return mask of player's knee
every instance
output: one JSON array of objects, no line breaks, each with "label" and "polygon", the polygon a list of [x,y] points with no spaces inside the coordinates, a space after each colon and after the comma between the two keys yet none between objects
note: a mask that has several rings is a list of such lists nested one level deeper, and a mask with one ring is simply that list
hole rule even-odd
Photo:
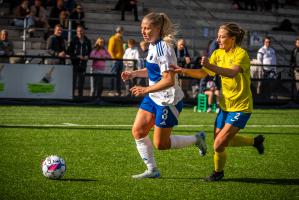
[{"label": "player's knee", "polygon": [[137,138],[140,139],[138,138],[143,138],[147,135],[142,129],[134,128],[133,126],[132,130],[132,134],[135,139]]},{"label": "player's knee", "polygon": [[166,150],[170,148],[170,144],[163,142],[160,141],[158,142],[155,141],[154,144],[155,148],[159,150]]},{"label": "player's knee", "polygon": [[225,148],[226,147],[219,142],[217,143],[216,141],[214,144],[214,151],[217,152],[223,152]]}]

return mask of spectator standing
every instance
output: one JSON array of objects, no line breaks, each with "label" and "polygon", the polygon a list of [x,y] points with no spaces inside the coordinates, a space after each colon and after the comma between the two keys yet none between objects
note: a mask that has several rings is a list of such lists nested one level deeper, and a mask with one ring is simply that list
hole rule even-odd
[{"label": "spectator standing", "polygon": [[278,85],[280,83],[274,79],[277,79],[276,60],[276,54],[274,49],[270,47],[271,42],[271,38],[269,37],[265,37],[263,41],[263,47],[261,47],[258,51],[257,56],[258,64],[262,64],[263,69],[262,71],[264,80],[261,83],[260,88],[260,92],[263,96],[265,98],[277,98],[277,96],[275,92],[277,87],[277,83]]},{"label": "spectator standing", "polygon": [[62,36],[66,41],[68,38],[68,33],[69,21],[68,19],[69,15],[67,11],[61,11],[59,17],[59,23],[61,26],[63,30],[62,32]]},{"label": "spectator standing", "polygon": [[[122,59],[124,54],[124,50],[123,45],[124,42],[123,37],[124,30],[122,26],[118,26],[115,31],[115,34],[109,38],[108,49],[108,51],[113,59]],[[121,60],[115,60],[112,67],[112,72],[116,74],[116,88],[117,92],[116,95],[119,96],[121,95],[121,76],[120,76],[123,69],[123,61]]]},{"label": "spectator standing", "polygon": [[191,61],[189,53],[187,48],[185,44],[185,40],[183,39],[179,39],[177,42],[177,44],[175,48],[175,52],[177,57],[178,63],[180,63],[182,67],[188,68],[189,66],[190,68],[190,63]]},{"label": "spectator standing", "polygon": [[[265,37],[263,41],[263,47],[262,47],[258,50],[257,57],[259,64],[266,65],[276,65],[276,55],[275,50],[271,47],[270,46],[271,42],[271,38],[269,37]],[[276,71],[276,66],[263,66],[264,76],[266,78],[273,78],[274,75],[275,77]]]},{"label": "spectator standing", "polygon": [[[0,31],[0,55],[3,56],[10,56],[14,54],[14,49],[13,44],[8,38],[8,31],[4,29]],[[9,57],[0,57],[0,63],[9,63]]]},{"label": "spectator standing", "polygon": [[[140,58],[141,58],[143,59],[143,63],[145,58],[146,59],[148,53],[149,43],[145,41],[142,41],[139,43],[140,47],[140,55],[139,53]],[[140,68],[144,68],[145,67],[144,64],[143,65],[142,63]]]},{"label": "spectator standing", "polygon": [[[138,61],[139,57],[139,51],[137,47],[136,46],[136,41],[133,39],[129,39],[127,43],[128,44],[128,48],[126,49],[124,54],[123,59],[135,59],[136,61],[136,62],[132,61],[123,61],[125,67],[125,71],[133,71],[137,69],[137,61]],[[137,83],[133,80],[129,80],[125,82],[126,91],[126,95],[130,95],[129,90],[132,86],[136,84]]]},{"label": "spectator standing", "polygon": [[45,9],[41,4],[41,0],[35,0],[34,3],[30,8],[31,13],[34,19],[34,21],[35,27],[48,28],[49,28],[48,20],[47,17],[47,13]]},{"label": "spectator standing", "polygon": [[[142,69],[145,68],[145,63],[147,55],[148,55],[149,43],[145,41],[142,41],[139,43],[140,47],[139,56],[139,60],[138,69]],[[140,85],[145,86],[146,84],[146,78],[137,78],[137,80],[136,80],[138,85]]]},{"label": "spectator standing", "polygon": [[72,29],[76,29],[78,25],[80,25],[84,27],[86,29],[85,23],[83,19],[84,19],[85,15],[85,13],[81,4],[79,4],[75,7],[77,8],[73,10],[70,15],[70,19],[72,20]]},{"label": "spectator standing", "polygon": [[[294,74],[294,79],[297,81],[299,81],[299,37],[298,37],[295,42],[295,47],[292,51],[291,55],[290,64],[293,70]],[[298,96],[299,94],[299,82],[296,82],[296,94],[294,95]]]},{"label": "spectator standing", "polygon": [[77,85],[77,79],[78,81],[78,96],[81,97],[83,96],[84,82],[85,78],[84,73],[86,72],[87,64],[88,59],[92,49],[90,40],[85,36],[85,31],[84,27],[80,26],[78,26],[76,30],[76,35],[71,42],[68,49],[68,53],[73,58],[71,59],[73,67],[73,95],[75,94],[75,90]]},{"label": "spectator standing", "polygon": [[139,21],[138,16],[137,4],[137,0],[120,0],[121,16],[121,20],[124,21],[125,19],[125,12],[126,10],[128,11],[132,11],[132,9],[134,13],[134,17],[135,21]]},{"label": "spectator standing", "polygon": [[[185,40],[183,39],[179,39],[175,48],[175,55],[176,53],[178,63],[184,68],[190,68],[191,59],[187,48],[185,44]],[[180,79],[180,84],[185,96],[186,97],[188,98],[189,97],[188,93],[188,89],[190,84],[190,80],[188,79]]]},{"label": "spectator standing", "polygon": [[[105,47],[105,41],[103,38],[99,37],[96,42],[95,45],[94,49],[92,50],[90,54],[90,58],[111,58],[111,57],[108,51]],[[101,96],[103,89],[103,77],[101,76],[92,76],[91,79],[91,96],[96,97],[101,97]],[[92,63],[91,73],[96,74],[104,73],[106,66],[105,60],[93,60]]]},{"label": "spectator standing", "polygon": [[67,57],[66,50],[66,43],[64,39],[62,37],[62,28],[60,24],[57,24],[54,28],[54,34],[50,36],[47,40],[47,45],[46,47],[48,54],[54,57],[60,57],[60,59],[52,59],[46,60],[46,64],[65,64],[65,58]]}]

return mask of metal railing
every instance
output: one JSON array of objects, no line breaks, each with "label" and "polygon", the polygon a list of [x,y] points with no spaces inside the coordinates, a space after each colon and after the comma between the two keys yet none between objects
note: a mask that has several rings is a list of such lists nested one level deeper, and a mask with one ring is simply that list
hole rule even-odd
[{"label": "metal railing", "polygon": [[[299,74],[299,67],[297,68],[286,65],[256,65],[252,64],[251,71],[251,85],[254,101],[256,103],[267,103],[295,102],[299,103],[298,89],[299,91],[299,80],[296,80],[294,74],[297,69]],[[114,79],[117,78],[117,74],[110,72],[106,72],[95,74],[87,71],[83,75],[86,77],[93,77],[100,76],[104,78]],[[47,56],[27,55],[13,55],[9,57],[17,57],[21,58],[25,60],[29,58],[34,59],[59,59],[60,57]],[[127,59],[92,58],[89,58],[89,60],[114,61],[133,61],[137,68],[137,60]],[[190,94],[191,92],[191,83],[194,83],[199,84],[200,80],[187,77],[179,76],[179,79],[191,81],[186,85],[189,85],[187,89]],[[275,67],[274,73],[272,75],[266,74],[266,70],[264,70],[264,67]],[[191,94],[190,97],[185,99],[188,103],[194,103],[196,100]],[[200,63],[196,62],[191,63],[192,68],[201,68]],[[88,98],[92,99],[94,98],[86,94],[83,98]],[[85,89],[89,90],[88,84],[85,84]],[[104,88],[108,88],[112,85],[106,84]],[[76,59],[73,57],[68,57],[67,59]],[[124,87],[122,87],[122,91],[126,91]],[[0,56],[0,58],[6,57],[8,56]],[[115,89],[107,89],[113,91]],[[127,99],[130,100],[132,97]]]}]

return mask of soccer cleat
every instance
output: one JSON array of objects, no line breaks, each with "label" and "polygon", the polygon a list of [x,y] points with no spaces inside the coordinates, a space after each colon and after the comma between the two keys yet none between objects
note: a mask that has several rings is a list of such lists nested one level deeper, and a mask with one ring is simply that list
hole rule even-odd
[{"label": "soccer cleat", "polygon": [[210,106],[207,110],[207,114],[208,113],[212,112],[212,108],[211,110]]},{"label": "soccer cleat", "polygon": [[157,169],[153,169],[155,170],[147,170],[143,173],[135,175],[132,176],[133,179],[137,179],[152,178],[160,178],[160,175],[161,177],[159,170]]},{"label": "soccer cleat", "polygon": [[213,171],[213,173],[209,176],[203,179],[206,181],[211,182],[220,181],[224,176],[224,171],[219,172]]},{"label": "soccer cleat", "polygon": [[197,133],[196,132],[195,136],[197,140],[196,141],[196,145],[199,149],[199,152],[200,156],[205,156],[205,155],[207,151],[207,146],[205,140],[205,132],[202,131]]},{"label": "soccer cleat", "polygon": [[264,139],[263,135],[259,135],[254,138],[254,142],[253,146],[256,147],[259,153],[259,154],[263,154],[264,152],[264,147],[263,143],[265,138]]}]

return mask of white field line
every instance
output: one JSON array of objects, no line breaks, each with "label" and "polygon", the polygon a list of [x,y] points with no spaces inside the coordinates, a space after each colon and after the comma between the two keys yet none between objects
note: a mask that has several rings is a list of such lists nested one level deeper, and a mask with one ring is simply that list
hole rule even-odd
[{"label": "white field line", "polygon": [[[124,124],[115,125],[107,124],[97,124],[99,125],[91,124],[87,125],[79,124],[67,123],[63,123],[61,124],[0,124],[0,127],[35,127],[39,128],[46,127],[59,127],[63,128],[72,127],[95,127],[93,128],[100,127],[132,127],[132,125]],[[293,125],[272,125],[268,124],[266,125],[246,125],[246,127],[257,128],[273,128],[277,127],[286,128],[299,128],[299,124]],[[180,128],[184,128],[184,127],[188,128],[197,127],[214,127],[214,125],[179,125],[176,127]]]}]

